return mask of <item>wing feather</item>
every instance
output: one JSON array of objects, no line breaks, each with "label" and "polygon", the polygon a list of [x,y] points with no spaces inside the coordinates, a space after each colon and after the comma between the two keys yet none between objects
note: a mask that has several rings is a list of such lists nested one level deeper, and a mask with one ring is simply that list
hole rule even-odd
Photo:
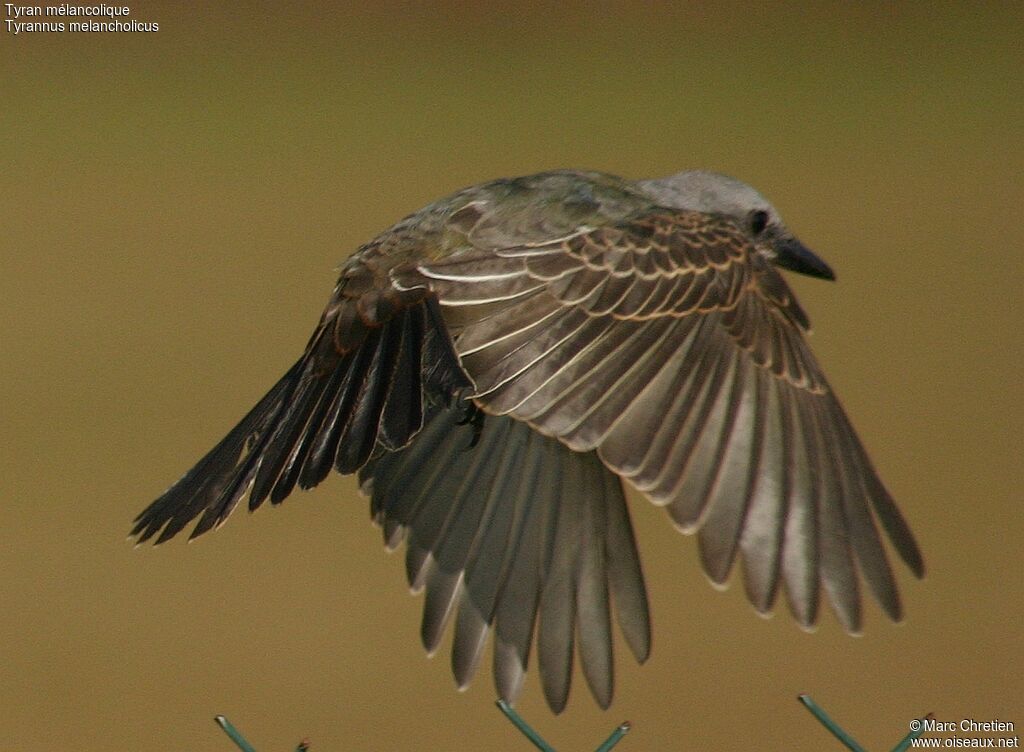
[{"label": "wing feather", "polygon": [[783,436],[791,440],[792,451],[788,453],[790,475],[788,513],[786,519],[782,552],[782,568],[790,610],[799,623],[806,628],[814,626],[817,619],[820,589],[820,569],[818,503],[820,492],[819,448],[812,433],[809,436],[799,403],[806,398],[798,394],[795,399],[788,399],[785,427],[789,430]]},{"label": "wing feather", "polygon": [[489,633],[495,632],[495,684],[501,698],[513,701],[522,687],[534,639],[537,644],[541,678],[549,704],[557,711],[565,706],[577,645],[583,673],[599,705],[608,706],[613,684],[611,605],[629,646],[641,661],[649,654],[650,626],[645,586],[620,480],[592,452],[579,453],[507,416],[485,416],[478,441],[473,442],[474,426],[462,419],[465,406],[433,407],[417,441],[400,451],[375,456],[361,471],[364,492],[370,493],[376,522],[392,532],[388,543],[396,542],[395,530],[405,531],[410,582],[426,590],[422,634],[427,650],[435,650],[446,625],[453,622],[452,671],[458,686],[465,687],[476,673]]},{"label": "wing feather", "polygon": [[752,477],[753,486],[748,496],[746,515],[742,522],[739,544],[743,562],[745,586],[748,598],[761,614],[770,612],[777,592],[784,523],[788,515],[789,485],[788,467],[791,437],[784,423],[787,407],[780,396],[781,384],[777,380],[762,378],[763,394],[759,396],[762,423],[759,455],[757,461],[758,472]]},{"label": "wing feather", "polygon": [[732,425],[728,432],[723,455],[705,502],[707,511],[698,536],[700,556],[705,570],[713,582],[721,585],[726,582],[734,562],[742,527],[745,522],[754,484],[760,471],[765,415],[765,397],[767,378],[743,357],[737,357],[740,368],[736,383],[739,392]]},{"label": "wing feather", "polygon": [[357,278],[350,287],[343,277],[302,357],[240,423],[181,479],[136,518],[131,535],[140,543],[155,537],[158,544],[174,536],[197,517],[193,538],[223,523],[246,494],[252,511],[268,499],[279,504],[297,484],[307,488],[321,482],[333,464],[350,473],[365,463],[374,449],[406,445],[422,425],[422,395],[444,389],[463,389],[469,384],[445,330],[437,331],[436,303],[426,301],[422,292],[369,289]]},{"label": "wing feather", "polygon": [[[916,574],[922,571],[920,556],[907,527],[875,473],[802,336],[809,321],[779,273],[745,230],[722,216],[653,208],[611,224],[585,228],[550,241],[467,252],[464,260],[421,263],[417,268],[445,311],[458,311],[455,345],[477,387],[475,397],[485,411],[520,419],[578,452],[596,450],[605,465],[667,509],[674,523],[686,532],[698,532],[702,563],[714,583],[726,583],[737,556],[742,559],[747,596],[759,611],[769,611],[782,582],[796,620],[809,628],[817,617],[819,590],[824,591],[846,629],[857,632],[861,623],[859,572],[890,617],[900,618],[899,599],[875,519]],[[569,615],[565,604],[560,619],[550,615],[548,631],[560,630]],[[556,701],[567,688],[556,681],[547,686],[549,700]],[[490,301],[474,321],[472,300]],[[447,285],[457,277],[463,286],[455,292]],[[549,664],[565,660],[560,652],[547,658]],[[476,278],[463,269],[477,265]]]},{"label": "wing feather", "polygon": [[[781,586],[798,623],[813,627],[823,592],[844,628],[856,633],[862,622],[861,578],[892,620],[902,617],[899,596],[879,527],[914,574],[924,573],[918,547],[804,340],[809,319],[770,260],[773,250],[728,217],[655,206],[632,187],[597,174],[565,172],[489,184],[462,192],[398,223],[352,256],[303,356],[223,440],[135,520],[133,536],[163,542],[197,519],[192,538],[224,522],[243,497],[254,510],[268,498],[277,505],[296,487],[315,487],[333,469],[358,475],[389,549],[406,542],[405,567],[411,590],[425,590],[421,637],[428,652],[435,652],[449,623],[453,629],[451,667],[458,687],[469,685],[493,630],[495,687],[511,703],[522,688],[534,642],[545,698],[556,713],[566,706],[576,653],[591,694],[605,708],[613,695],[613,617],[638,661],[650,655],[650,622],[645,585],[620,478],[666,509],[677,527],[697,534],[702,565],[713,582],[724,585],[739,557],[747,597],[762,614],[772,610]],[[542,202],[559,185],[566,201]]]}]

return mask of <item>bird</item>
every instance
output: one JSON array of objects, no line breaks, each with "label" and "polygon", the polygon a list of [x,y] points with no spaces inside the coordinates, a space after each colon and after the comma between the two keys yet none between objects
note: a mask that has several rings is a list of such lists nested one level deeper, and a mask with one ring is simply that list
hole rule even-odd
[{"label": "bird", "polygon": [[701,565],[713,584],[724,585],[738,565],[746,596],[758,613],[771,614],[781,591],[797,624],[811,630],[825,599],[847,632],[861,631],[864,585],[893,622],[903,619],[900,595],[881,534],[915,576],[925,574],[920,549],[807,344],[810,321],[781,273],[785,270],[834,281],[833,270],[790,231],[775,208],[751,185],[702,169],[636,181],[597,171],[556,170],[466,187],[404,218],[356,250],[339,268],[338,282],[300,358],[226,437],[136,518],[130,535],[138,543],[167,541],[195,520],[190,540],[222,524],[244,498],[250,510],[320,484],[330,473],[355,474],[389,550],[405,545],[405,569],[412,592],[424,592],[421,641],[432,655],[451,626],[451,671],[460,690],[475,676],[489,638],[493,639],[493,679],[498,696],[511,703],[519,696],[534,649],[545,701],[556,715],[566,707],[576,659],[597,705],[608,708],[614,688],[613,620],[637,662],[646,662],[652,648],[649,599],[625,494],[627,486],[666,510],[675,528],[696,535]]}]

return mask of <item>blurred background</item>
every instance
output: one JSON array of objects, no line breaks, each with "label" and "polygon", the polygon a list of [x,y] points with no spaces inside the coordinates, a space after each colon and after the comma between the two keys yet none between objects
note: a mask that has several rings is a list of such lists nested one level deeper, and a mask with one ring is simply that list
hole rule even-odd
[{"label": "blurred background", "polygon": [[616,699],[608,713],[597,710],[579,676],[567,712],[553,718],[531,673],[519,709],[557,749],[592,749],[624,718],[635,725],[620,749],[839,749],[794,698],[807,691],[868,749],[890,749],[914,717],[1003,719],[1024,727],[1024,575],[1021,439],[1024,215],[1024,14],[1017,4],[823,3],[774,8],[728,3],[529,3],[319,4],[175,3],[130,3],[132,19],[159,22],[159,33],[0,34],[0,376],[2,380],[0,576],[0,747],[11,749],[231,749],[210,719],[225,713],[260,750],[284,750],[308,735],[316,750],[461,749],[528,750],[529,744],[496,712],[489,673],[460,695],[449,676],[447,645],[429,661],[417,641],[421,601],[407,595],[400,555],[386,555],[352,479],[338,477],[251,517],[243,512],[197,543],[135,549],[125,539],[132,518],[221,438],[297,357],[331,290],[337,262],[401,216],[468,183],[559,167],[584,167],[644,178],[701,166],[735,175],[764,191],[803,240],[834,265],[838,283],[792,279],[815,324],[814,348],[925,551],[929,576],[920,583],[900,569],[907,621],[892,626],[872,603],[863,638],[847,637],[827,611],[816,634],[802,633],[783,609],[771,621],[758,618],[737,586],[722,594],[709,587],[698,566],[695,541],[673,532],[664,514],[636,496],[631,501],[654,611],[654,651],[640,668],[619,643]]}]

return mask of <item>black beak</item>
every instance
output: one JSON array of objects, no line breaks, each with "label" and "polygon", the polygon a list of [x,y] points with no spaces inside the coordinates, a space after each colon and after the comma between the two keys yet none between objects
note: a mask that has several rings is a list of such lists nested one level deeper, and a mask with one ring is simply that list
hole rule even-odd
[{"label": "black beak", "polygon": [[835,280],[835,274],[826,262],[821,259],[794,237],[786,237],[775,242],[774,246],[776,253],[774,263],[778,266],[788,270],[814,277],[830,280]]}]

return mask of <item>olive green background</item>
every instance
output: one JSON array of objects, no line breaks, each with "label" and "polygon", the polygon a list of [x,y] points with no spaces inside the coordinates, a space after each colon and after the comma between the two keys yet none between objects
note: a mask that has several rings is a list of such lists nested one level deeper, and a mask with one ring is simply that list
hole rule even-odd
[{"label": "olive green background", "polygon": [[872,603],[863,638],[845,636],[829,612],[814,635],[800,631],[782,608],[773,620],[758,619],[737,587],[717,594],[698,569],[695,545],[640,497],[630,499],[654,609],[654,651],[643,668],[619,648],[616,701],[608,713],[597,710],[578,675],[568,712],[553,718],[532,672],[518,709],[560,750],[591,750],[624,718],[636,727],[620,749],[838,749],[794,698],[807,691],[869,749],[890,749],[914,716],[1011,720],[1024,729],[1024,575],[1021,440],[1024,213],[1024,24],[1017,4],[820,4],[771,9],[733,4],[385,4],[372,11],[336,4],[128,3],[136,20],[160,22],[157,34],[0,34],[0,293],[3,403],[0,500],[0,749],[231,749],[210,718],[224,712],[261,751],[290,749],[307,734],[318,750],[462,749],[527,750],[530,745],[497,713],[488,671],[464,695],[454,691],[445,648],[429,661],[417,641],[421,601],[406,594],[400,555],[387,555],[351,479],[338,477],[251,517],[243,512],[197,543],[135,549],[125,539],[131,519],[225,433],[297,357],[332,287],[336,262],[399,217],[470,182],[558,167],[589,167],[642,178],[698,166],[730,173],[764,190],[799,236],[837,268],[838,283],[792,280],[816,325],[812,344],[923,547],[930,572],[922,583],[900,568],[907,619],[894,627]]}]

